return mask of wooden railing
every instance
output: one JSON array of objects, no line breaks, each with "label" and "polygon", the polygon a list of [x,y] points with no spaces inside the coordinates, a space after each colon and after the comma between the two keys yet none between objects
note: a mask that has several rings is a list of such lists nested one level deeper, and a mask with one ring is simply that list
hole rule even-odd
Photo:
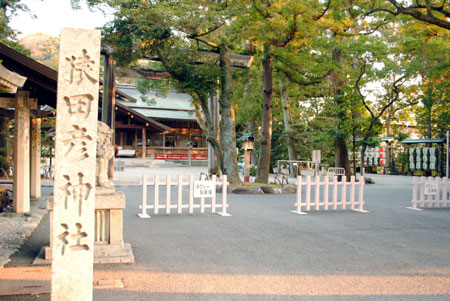
[{"label": "wooden railing", "polygon": [[[189,160],[189,154],[179,153],[154,153],[154,159],[163,160]],[[191,160],[208,160],[208,155],[206,154],[191,154]]]}]

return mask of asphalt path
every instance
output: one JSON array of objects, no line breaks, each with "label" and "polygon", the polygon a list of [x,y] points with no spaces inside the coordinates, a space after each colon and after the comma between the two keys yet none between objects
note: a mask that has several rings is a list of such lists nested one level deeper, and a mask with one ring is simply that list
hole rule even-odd
[{"label": "asphalt path", "polygon": [[[126,193],[127,204],[124,213],[124,240],[133,247],[136,264],[95,265],[94,271],[106,279],[121,279],[126,288],[116,289],[94,290],[94,300],[350,300],[450,300],[450,209],[409,210],[412,192],[411,178],[397,176],[373,176],[377,184],[365,186],[365,208],[369,213],[346,211],[311,212],[307,215],[297,215],[290,212],[295,209],[295,195],[228,195],[230,218],[210,213],[154,215],[149,219],[139,219],[142,190],[141,186],[119,186],[115,189]],[[28,241],[12,259],[10,266],[28,265],[39,247],[48,244],[48,216],[41,223]],[[32,300],[32,295],[2,300]],[[41,295],[38,299],[44,300],[49,297]],[[149,187],[149,197],[153,193]]]}]

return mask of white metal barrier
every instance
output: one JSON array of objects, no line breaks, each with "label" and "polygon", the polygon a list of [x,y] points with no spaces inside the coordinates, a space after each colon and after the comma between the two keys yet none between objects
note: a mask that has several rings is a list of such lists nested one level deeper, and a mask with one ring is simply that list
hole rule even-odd
[{"label": "white metal barrier", "polygon": [[[311,176],[306,176],[306,180],[305,182],[301,176],[297,176],[297,181],[296,210],[290,212],[300,214],[308,214],[302,210],[303,206],[307,212],[313,209],[317,211],[322,210],[337,210],[339,206],[341,210],[345,210],[348,208],[355,211],[364,212],[368,212],[363,209],[364,203],[363,197],[364,195],[364,186],[365,182],[364,177],[360,177],[359,182],[356,182],[354,176],[352,176],[350,182],[346,182],[345,177],[343,177],[342,182],[338,182],[337,176],[331,177],[325,176],[323,183],[320,176],[316,176],[312,182]],[[305,187],[306,191],[305,201],[302,200],[303,187]],[[350,196],[347,200],[347,187],[350,187]],[[312,187],[314,187],[314,198],[312,198],[311,193]]]},{"label": "white metal barrier", "polygon": [[450,203],[449,188],[450,183],[446,177],[442,178],[438,177],[432,178],[434,177],[413,177],[413,192],[411,204],[411,207],[407,207],[408,209],[419,210],[423,210],[418,207],[427,208],[446,208],[450,207]]},{"label": "white metal barrier", "polygon": [[[200,213],[204,213],[206,209],[211,209],[212,214],[217,212],[216,209],[222,209],[222,211],[217,213],[222,216],[232,216],[227,213],[227,187],[228,183],[226,174],[222,176],[222,181],[218,181],[215,175],[212,176],[211,182],[213,182],[212,197],[200,197],[200,203],[195,204],[194,189],[194,176],[190,175],[188,181],[184,181],[182,175],[179,175],[176,181],[173,181],[169,175],[162,182],[157,174],[151,179],[147,179],[147,175],[143,175],[142,182],[142,204],[138,207],[143,211],[137,215],[141,218],[151,218],[147,213],[147,209],[153,210],[153,214],[157,214],[160,213],[160,208],[165,214],[170,214],[172,209],[176,209],[178,214],[182,213],[183,209],[187,209],[190,214],[194,213],[194,209],[200,209]],[[153,204],[147,204],[147,186],[154,186],[154,191]],[[165,203],[161,203],[159,198],[160,186],[165,186],[166,190],[166,196]],[[171,203],[171,186],[177,186],[177,203]],[[222,203],[217,203],[215,186],[222,186]],[[188,202],[183,202],[183,186],[189,186],[189,195]],[[204,203],[206,198],[211,199],[209,204]],[[206,179],[203,175],[201,180]]]}]

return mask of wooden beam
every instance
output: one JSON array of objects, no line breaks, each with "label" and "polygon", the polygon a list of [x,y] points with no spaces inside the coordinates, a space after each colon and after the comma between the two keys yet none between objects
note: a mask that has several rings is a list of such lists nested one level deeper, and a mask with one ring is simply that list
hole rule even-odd
[{"label": "wooden beam", "polygon": [[37,110],[38,106],[37,103],[37,99],[33,98],[30,98],[26,100],[22,100],[22,97],[17,100],[14,98],[0,97],[0,108],[9,108],[22,107],[26,107],[31,110]]},{"label": "wooden beam", "polygon": [[[244,55],[230,54],[230,59],[231,67],[234,68],[242,69],[249,68],[251,65],[253,61],[253,56],[248,55]],[[113,48],[112,45],[106,43],[102,43],[101,48],[101,53],[104,55],[113,54],[114,50],[114,46]],[[213,57],[217,57],[218,53],[200,50],[204,55],[207,58],[212,56]],[[159,61],[159,57],[145,57],[142,59],[146,59],[154,61]],[[201,64],[205,62],[199,61],[195,63],[197,63]],[[137,47],[137,45],[134,46]],[[157,70],[152,70],[155,71]]]},{"label": "wooden beam", "polygon": [[168,72],[148,69],[132,68],[129,69],[119,68],[120,67],[116,68],[116,74],[118,77],[139,78],[151,79],[162,80],[167,79],[171,76]]},{"label": "wooden beam", "polygon": [[14,98],[6,98],[2,97],[1,99],[0,97],[0,108],[14,108],[16,103],[16,99]]},{"label": "wooden beam", "polygon": [[27,79],[27,78],[7,69],[1,63],[0,65],[0,89],[9,92],[16,93],[17,89],[22,87]]},{"label": "wooden beam", "polygon": [[115,128],[118,129],[143,129],[144,127],[145,126],[137,125],[131,125],[119,123],[115,123]]}]

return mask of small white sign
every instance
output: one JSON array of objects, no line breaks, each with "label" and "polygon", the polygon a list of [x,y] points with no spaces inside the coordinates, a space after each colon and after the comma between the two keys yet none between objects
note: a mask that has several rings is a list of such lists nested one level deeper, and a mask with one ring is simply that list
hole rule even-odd
[{"label": "small white sign", "polygon": [[321,163],[321,150],[313,150],[312,155],[313,158],[312,159],[313,163]]},{"label": "small white sign", "polygon": [[425,182],[424,193],[424,194],[431,195],[437,195],[438,191],[438,187],[437,183],[431,182]]},{"label": "small white sign", "polygon": [[198,198],[213,197],[215,193],[215,183],[212,181],[194,181],[194,198]]}]

